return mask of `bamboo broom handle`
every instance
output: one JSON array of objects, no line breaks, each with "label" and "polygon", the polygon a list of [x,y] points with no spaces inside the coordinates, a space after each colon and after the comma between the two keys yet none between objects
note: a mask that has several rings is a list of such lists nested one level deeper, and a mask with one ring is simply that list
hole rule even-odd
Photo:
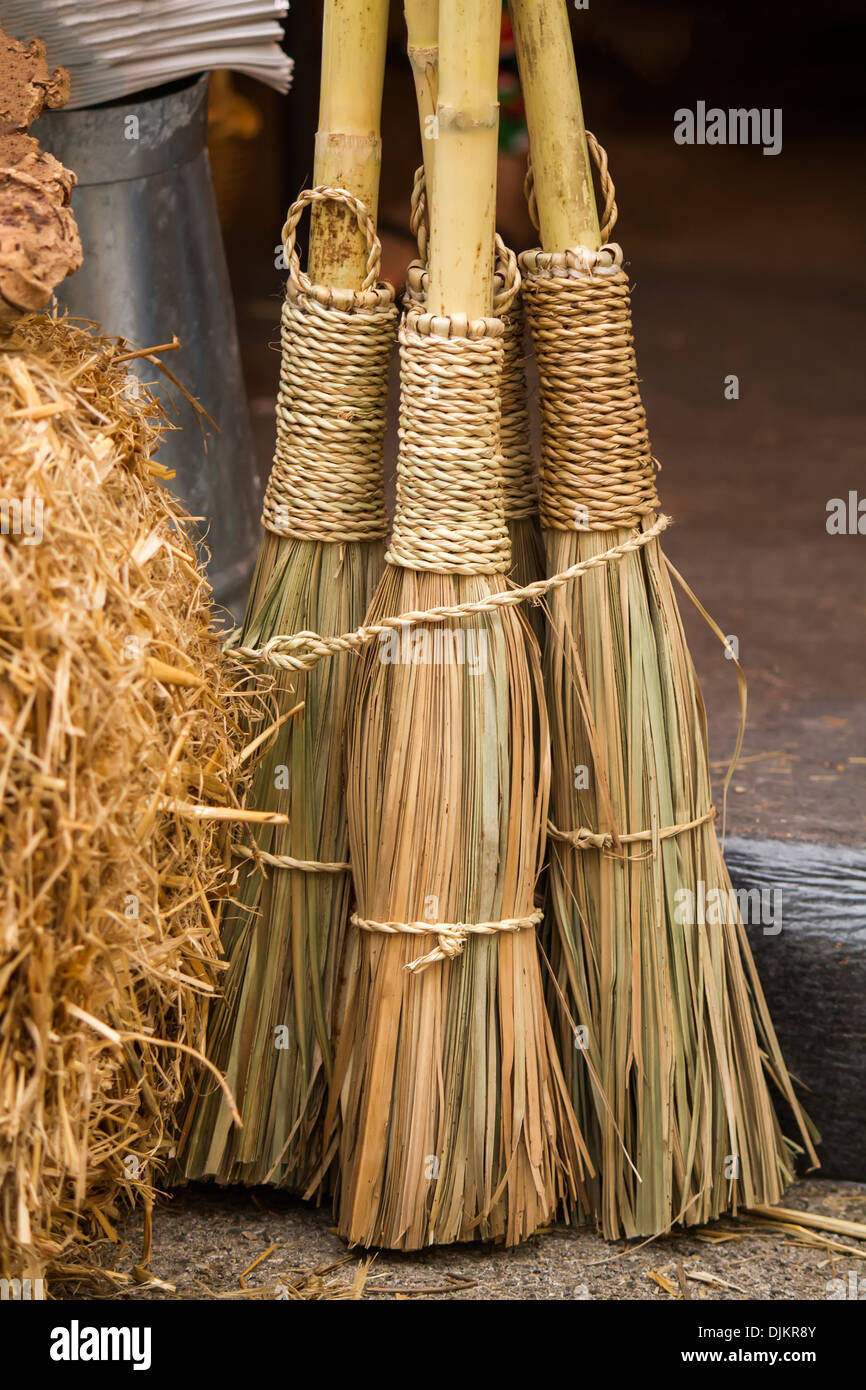
[{"label": "bamboo broom handle", "polygon": [[578,245],[597,251],[601,240],[566,0],[509,0],[513,24],[519,71],[525,105],[542,246],[545,251],[561,251]]},{"label": "bamboo broom handle", "polygon": [[[314,185],[344,188],[361,200],[374,220],[377,212],[381,156],[380,128],[389,0],[325,0],[319,122],[315,148]],[[312,281],[346,289],[359,289],[366,272],[367,246],[354,217],[345,207],[326,202],[313,208],[308,271]]]},{"label": "bamboo broom handle", "polygon": [[428,189],[430,182],[432,155],[435,144],[432,131],[438,96],[438,50],[439,0],[404,0],[404,14],[407,32],[407,51],[413,73],[422,137],[425,171]]},{"label": "bamboo broom handle", "polygon": [[493,300],[496,171],[498,124],[497,87],[501,0],[439,0],[439,91],[437,103],[438,136],[435,157],[435,196],[431,209],[430,255],[428,308],[434,315],[465,314],[470,320],[491,315]]},{"label": "bamboo broom handle", "polygon": [[[429,227],[429,211],[433,195],[434,161],[436,142],[435,116],[439,90],[439,50],[438,46],[439,0],[404,0],[404,14],[407,32],[407,50],[413,74],[421,135],[422,153],[426,192],[427,222]],[[422,244],[422,234],[419,228],[418,235],[419,252]],[[422,258],[427,259],[426,250]]]}]

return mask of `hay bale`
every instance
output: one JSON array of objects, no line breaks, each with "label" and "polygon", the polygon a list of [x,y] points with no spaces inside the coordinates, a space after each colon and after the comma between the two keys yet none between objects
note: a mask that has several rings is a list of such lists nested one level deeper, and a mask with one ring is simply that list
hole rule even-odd
[{"label": "hay bale", "polygon": [[241,727],[249,727],[251,696],[223,664],[189,518],[158,480],[166,474],[152,458],[162,428],[157,406],[120,361],[125,347],[57,319],[32,315],[0,347],[0,1040],[0,1276],[37,1276],[74,1261],[84,1243],[107,1232],[122,1205],[152,1191],[175,1139],[172,1115],[204,1037],[205,1009],[219,976],[218,900],[230,886],[224,821],[207,809],[235,807]]}]

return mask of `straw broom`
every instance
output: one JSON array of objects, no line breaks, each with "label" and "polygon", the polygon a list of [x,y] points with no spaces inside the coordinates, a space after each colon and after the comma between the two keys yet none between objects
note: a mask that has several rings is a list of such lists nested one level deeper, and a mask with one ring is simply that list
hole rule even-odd
[{"label": "straw broom", "polygon": [[[353,1243],[403,1248],[481,1238],[516,1242],[550,1219],[562,1197],[574,1197],[582,1172],[582,1151],[544,1008],[535,934],[534,894],[547,802],[547,734],[536,730],[534,703],[540,676],[537,650],[524,620],[512,609],[390,632],[358,657],[348,729],[349,834],[357,900],[352,987],[337,1059],[335,1085],[343,1110],[338,1228]],[[497,458],[501,324],[492,318],[497,49],[500,7],[495,0],[440,0],[440,77],[428,313],[408,309],[401,328],[401,429],[397,511],[386,571],[367,620],[468,600],[483,603],[504,590],[510,559]]]},{"label": "straw broom", "polygon": [[[283,316],[283,351],[275,465],[266,497],[263,539],[241,637],[255,649],[280,631],[340,632],[362,620],[382,571],[386,523],[381,467],[388,366],[396,317],[391,287],[378,285],[377,244],[363,210],[375,215],[380,163],[379,129],[387,24],[388,0],[329,0],[325,7],[321,99],[314,172],[317,189],[293,207],[286,229],[289,251],[304,201],[313,202],[308,280],[293,266]],[[213,1086],[199,1096],[191,1116],[184,1163],[189,1178],[213,1177],[222,1182],[270,1183],[310,1192],[325,1181],[337,1142],[322,1126],[340,984],[339,969],[350,898],[342,760],[350,661],[343,656],[310,673],[281,675],[277,692],[283,722],[257,774],[250,804],[289,814],[288,827],[265,827],[245,846],[235,912],[223,937],[230,963],[224,1000],[214,1009],[210,1034],[211,1058],[225,1071],[244,1118],[241,1131]],[[322,198],[320,190],[348,190],[364,207],[339,196]]]},{"label": "straw broom", "polygon": [[[531,448],[525,372],[525,326],[521,295],[514,292],[510,263],[513,258],[498,236],[494,288],[494,313],[504,322],[504,359],[501,392],[501,447],[506,520],[512,551],[511,580],[521,588],[544,574],[544,552],[538,516],[537,483]],[[428,229],[428,205],[433,185],[436,143],[434,126],[438,89],[438,0],[404,0],[408,55],[412,69],[422,137],[424,164],[416,173],[412,199],[412,229],[418,241],[420,258],[408,267],[406,295],[411,302],[420,303],[425,296]],[[542,629],[539,610],[533,608],[529,614],[539,637]]]},{"label": "straw broom", "polygon": [[[617,544],[628,547],[622,560],[585,574],[578,584],[553,592],[545,674],[553,737],[550,911],[554,932],[554,966],[566,1006],[561,1045],[576,1107],[600,1171],[595,1203],[606,1235],[655,1235],[676,1222],[699,1223],[742,1205],[774,1203],[793,1174],[792,1145],[782,1137],[766,1081],[771,1076],[794,1111],[807,1153],[816,1162],[811,1128],[798,1103],[775,1036],[739,915],[729,912],[727,924],[688,911],[702,891],[720,890],[731,907],[730,884],[714,829],[704,707],[675,601],[671,570],[655,538],[661,528],[644,412],[639,397],[630,321],[628,284],[618,247],[601,248],[566,7],[562,0],[511,0],[527,116],[543,249],[522,256],[525,296],[539,367],[543,423],[542,512],[550,574]],[[605,1102],[588,1080],[578,1041],[601,1079]]]}]

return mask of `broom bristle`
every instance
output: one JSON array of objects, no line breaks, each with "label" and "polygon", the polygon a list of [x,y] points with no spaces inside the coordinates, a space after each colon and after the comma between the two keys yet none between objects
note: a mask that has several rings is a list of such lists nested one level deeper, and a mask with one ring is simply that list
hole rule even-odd
[{"label": "broom bristle", "polygon": [[[289,825],[263,826],[242,873],[236,909],[223,937],[230,961],[224,998],[214,1007],[208,1033],[212,1058],[225,1071],[239,1103],[245,1127],[237,1129],[219,1095],[212,1091],[193,1097],[184,1156],[186,1176],[249,1184],[268,1183],[313,1195],[330,1186],[337,1132],[325,1128],[324,1104],[332,1069],[332,1039],[339,1026],[340,967],[351,887],[343,790],[344,727],[351,664],[344,654],[314,669],[279,677],[277,693],[282,722],[257,771],[251,799],[257,807],[289,816]],[[313,631],[333,636],[361,623],[383,566],[386,523],[381,466],[387,399],[387,376],[396,318],[393,288],[377,281],[381,247],[364,204],[345,190],[321,188],[303,192],[289,211],[284,235],[290,270],[282,316],[282,351],[275,459],[264,502],[264,536],[243,627],[243,639],[259,652],[275,634]],[[315,286],[301,273],[293,237],[306,204],[328,210],[330,231],[345,232],[329,213],[351,213],[355,240],[361,219],[371,262],[361,291]]]},{"label": "broom bristle", "polygon": [[[209,1083],[198,1098],[185,1149],[185,1170],[189,1178],[213,1178],[222,1183],[271,1184],[303,1192],[329,1186],[335,1139],[324,1131],[324,1105],[332,1064],[332,1035],[337,1025],[339,975],[351,889],[349,873],[282,868],[252,861],[243,866],[235,904],[228,912],[222,938],[229,963],[223,998],[214,1004],[209,1029],[209,1056],[225,1074],[243,1114],[243,1130],[234,1125],[222,1094]],[[309,862],[346,863],[348,847],[343,789],[344,723],[351,663],[344,657],[319,664],[312,673],[279,675],[275,695],[283,712],[301,704],[298,715],[281,726],[256,771],[249,803],[288,815],[290,824],[256,827],[256,843],[263,853]],[[324,633],[348,631],[363,620],[383,565],[383,542],[340,544],[283,539],[266,533],[251,591],[244,634],[252,646],[262,647],[275,633],[311,630]]]},{"label": "broom bristle", "polygon": [[[791,1106],[813,1162],[812,1130],[798,1103],[775,1037],[713,826],[705,712],[667,566],[655,540],[613,564],[585,575],[577,586],[553,594],[546,658],[546,682],[553,740],[552,821],[566,836],[551,841],[550,899],[554,972],[569,1006],[562,1025],[561,1048],[577,1113],[597,1166],[596,1206],[607,1237],[654,1235],[674,1223],[697,1224],[743,1205],[776,1202],[792,1176],[794,1145],[784,1139],[769,1095],[768,1072]],[[629,529],[573,531],[552,529],[547,533],[548,567],[553,574],[634,534]],[[720,920],[702,920],[697,904],[702,899],[726,904]],[[575,1026],[600,1087],[597,1092],[575,1046]],[[608,838],[607,844],[574,843],[578,827]],[[617,845],[618,835],[639,837]]]},{"label": "broom bristle", "polygon": [[[537,516],[508,518],[507,523],[512,552],[512,566],[508,577],[515,586],[520,588],[530,585],[545,576],[545,557],[544,544]],[[529,604],[526,614],[538,638],[543,634],[543,615],[540,606]]]},{"label": "broom bristle", "polygon": [[[404,967],[433,946],[435,927],[429,937],[358,933],[337,1081],[343,1091],[344,1135],[339,1212],[341,1233],[352,1242],[403,1248],[487,1237],[516,1243],[553,1216],[561,1199],[574,1197],[582,1174],[582,1153],[545,1011],[534,930],[470,936],[461,957],[410,975]],[[531,914],[546,803],[547,732],[536,733],[538,654],[524,621],[512,610],[391,635],[395,640],[360,656],[349,736],[349,824],[359,915],[380,922],[485,922]],[[502,587],[502,580],[415,572],[388,566],[370,617],[481,598]]]}]

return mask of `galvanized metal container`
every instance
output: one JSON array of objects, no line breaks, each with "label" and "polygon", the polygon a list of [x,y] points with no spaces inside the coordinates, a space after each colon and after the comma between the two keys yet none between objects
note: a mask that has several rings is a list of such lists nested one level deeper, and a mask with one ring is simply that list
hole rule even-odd
[{"label": "galvanized metal container", "polygon": [[142,380],[155,384],[179,430],[167,433],[158,458],[177,472],[172,486],[202,523],[212,555],[210,577],[217,599],[237,614],[242,611],[259,537],[260,483],[257,474],[230,287],[206,149],[207,76],[165,88],[148,97],[77,110],[45,113],[31,130],[44,147],[79,176],[72,200],[84,250],[84,266],[60,287],[57,300],[73,315],[98,320],[107,334],[121,334],[143,347],[180,339],[181,349],[166,356],[166,364],[217,423],[218,431],[202,426],[192,406],[146,360],[130,364]]}]

